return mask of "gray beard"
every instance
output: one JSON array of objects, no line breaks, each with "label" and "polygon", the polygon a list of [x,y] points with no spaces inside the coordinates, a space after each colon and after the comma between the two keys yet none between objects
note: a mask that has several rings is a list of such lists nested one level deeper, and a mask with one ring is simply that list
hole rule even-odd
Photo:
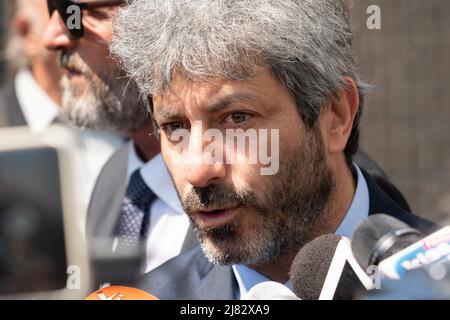
[{"label": "gray beard", "polygon": [[85,83],[80,86],[70,81],[68,77],[64,76],[61,81],[61,85],[63,90],[62,99],[62,110],[61,114],[62,118],[68,121],[77,127],[98,130],[105,130],[117,132],[124,132],[135,131],[142,128],[145,121],[148,120],[150,125],[150,118],[140,97],[138,89],[134,82],[120,75],[118,71],[113,74],[107,74],[97,75],[76,55],[68,55],[63,64],[70,65],[75,65],[85,78]]}]

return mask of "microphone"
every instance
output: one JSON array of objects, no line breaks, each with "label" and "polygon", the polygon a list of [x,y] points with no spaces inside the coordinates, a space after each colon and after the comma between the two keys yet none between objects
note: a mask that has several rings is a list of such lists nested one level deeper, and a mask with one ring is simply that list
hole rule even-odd
[{"label": "microphone", "polygon": [[105,287],[98,290],[86,297],[85,300],[113,300],[111,301],[120,300],[160,300],[152,295],[142,290],[134,288],[121,286],[111,286],[109,287]]},{"label": "microphone", "polygon": [[258,284],[251,288],[243,299],[244,300],[302,300],[296,296],[290,289],[283,285],[277,282],[271,281],[267,281]]},{"label": "microphone", "polygon": [[294,293],[300,298],[304,300],[350,300],[360,293],[374,288],[374,284],[372,280],[359,265],[352,254],[350,243],[348,239],[332,234],[328,234],[317,238],[304,246],[298,253],[293,262],[290,273]]},{"label": "microphone", "polygon": [[[446,269],[445,273],[437,278],[425,270],[423,269],[417,269],[407,272],[404,277],[400,280],[384,279],[380,290],[373,290],[364,295],[359,297],[359,299],[372,300],[435,300],[450,299],[450,276]],[[449,269],[448,263],[443,263],[441,267]]]},{"label": "microphone", "polygon": [[411,245],[379,263],[379,269],[385,277],[395,280],[401,279],[408,271],[423,268],[427,269],[432,277],[434,273],[438,279],[440,277],[439,273],[443,274],[442,279],[446,273],[446,265],[450,260],[450,227],[447,226],[424,238]]},{"label": "microphone", "polygon": [[411,228],[402,222],[392,217],[380,214],[369,217],[355,232],[352,244],[353,251],[355,256],[363,266],[378,265],[378,271],[383,280],[380,290],[369,293],[365,298],[372,299],[450,299],[450,278],[449,274],[450,266],[450,227],[445,227],[422,239],[420,232]]},{"label": "microphone", "polygon": [[381,261],[420,240],[423,236],[420,231],[416,230],[399,220],[391,216],[384,214],[376,214],[370,216],[357,228],[352,237],[352,250],[355,257],[361,267],[366,270],[369,266],[378,265]]},{"label": "microphone", "polygon": [[379,266],[379,270],[384,279],[381,288],[375,292],[371,292],[365,299],[399,300],[450,299],[450,227],[445,227],[416,243],[380,262]]}]

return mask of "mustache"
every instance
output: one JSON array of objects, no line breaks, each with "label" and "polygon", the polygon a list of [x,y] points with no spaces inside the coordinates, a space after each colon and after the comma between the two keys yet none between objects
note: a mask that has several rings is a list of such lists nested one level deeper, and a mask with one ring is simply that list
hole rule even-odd
[{"label": "mustache", "polygon": [[67,70],[68,70],[81,73],[86,73],[86,68],[85,64],[79,55],[72,53],[66,52],[62,52],[59,57],[59,63],[61,67]]},{"label": "mustache", "polygon": [[204,187],[197,187],[193,188],[182,202],[186,213],[193,214],[200,210],[228,207],[245,206],[252,206],[256,203],[256,199],[253,193],[248,190],[241,192],[237,192],[233,187],[222,184],[214,184]]}]

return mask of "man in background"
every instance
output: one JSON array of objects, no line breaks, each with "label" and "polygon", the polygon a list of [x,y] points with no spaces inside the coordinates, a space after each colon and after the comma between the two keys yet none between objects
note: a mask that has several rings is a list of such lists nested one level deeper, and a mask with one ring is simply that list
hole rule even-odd
[{"label": "man in background", "polygon": [[[57,9],[51,13],[51,19],[45,30],[45,45],[49,50],[59,53],[63,68],[68,72],[64,78],[63,107],[70,111],[69,118],[74,125],[89,128],[108,129],[123,133],[130,141],[117,151],[106,164],[99,177],[90,202],[87,223],[87,234],[90,248],[101,255],[116,252],[121,249],[131,251],[140,250],[143,258],[142,272],[150,271],[181,252],[197,244],[197,240],[190,229],[190,224],[183,210],[159,152],[159,142],[153,135],[152,123],[134,82],[128,78],[111,55],[108,47],[112,37],[112,20],[118,9],[121,1],[110,1],[112,5],[93,9],[83,10],[83,33],[82,37],[71,34]],[[109,282],[102,274],[97,274],[97,280]],[[130,272],[123,270],[117,270],[116,274]]]},{"label": "man in background", "polygon": [[14,77],[0,91],[0,127],[8,127],[27,126],[32,134],[43,136],[46,130],[56,123],[64,130],[64,136],[45,137],[50,145],[69,149],[74,158],[76,166],[74,174],[75,182],[73,195],[76,199],[76,210],[79,231],[84,234],[85,219],[89,200],[96,179],[105,162],[118,147],[123,144],[123,138],[117,134],[103,131],[83,130],[74,127],[69,123],[70,111],[60,103],[68,98],[61,95],[60,82],[64,71],[59,67],[56,53],[47,51],[44,45],[43,31],[49,19],[46,0],[18,0],[9,4],[12,8],[9,20],[10,32],[7,47],[7,59]]},{"label": "man in background", "polygon": [[[59,68],[56,55],[46,50],[42,42],[42,28],[47,20],[46,9],[43,1],[27,1],[19,0],[10,3],[9,36],[5,55],[10,70],[15,75],[1,91],[0,110],[0,123],[2,127],[29,125],[32,132],[40,132],[57,117],[61,97],[60,95],[59,82],[63,71]],[[43,105],[39,108],[33,107],[28,109],[31,103],[35,104],[38,100]]]}]

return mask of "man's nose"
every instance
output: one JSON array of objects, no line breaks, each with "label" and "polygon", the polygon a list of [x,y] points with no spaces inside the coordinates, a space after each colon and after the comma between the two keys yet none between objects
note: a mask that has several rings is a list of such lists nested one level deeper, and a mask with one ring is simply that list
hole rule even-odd
[{"label": "man's nose", "polygon": [[[208,142],[203,140],[203,132],[194,129],[191,133],[190,138],[190,145],[193,146],[189,153],[187,160],[188,163],[184,166],[185,174],[185,179],[194,187],[204,187],[212,183],[225,179],[227,170],[225,161],[212,161],[212,160],[207,153],[206,155]],[[198,144],[198,148],[192,145],[196,143]]]},{"label": "man's nose", "polygon": [[47,49],[52,51],[61,50],[66,50],[73,46],[76,40],[71,40],[70,34],[59,14],[57,11],[54,11],[45,29],[43,39],[44,37],[44,44]]},{"label": "man's nose", "polygon": [[192,164],[188,165],[185,172],[186,176],[186,180],[194,187],[205,187],[215,182],[216,181],[220,181],[224,179],[226,175],[226,171],[225,164],[216,163],[214,164],[200,163],[202,164]]}]

